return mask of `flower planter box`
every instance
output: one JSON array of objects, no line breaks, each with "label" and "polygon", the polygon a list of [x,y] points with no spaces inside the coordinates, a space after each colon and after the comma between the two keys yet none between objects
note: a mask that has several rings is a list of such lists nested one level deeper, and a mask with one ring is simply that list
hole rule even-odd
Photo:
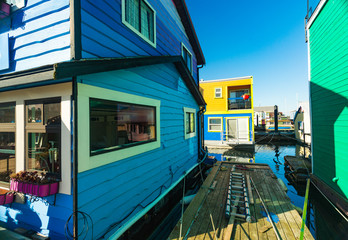
[{"label": "flower planter box", "polygon": [[58,193],[58,189],[59,183],[57,182],[45,184],[38,184],[22,182],[11,179],[10,186],[10,190],[11,190],[23,193],[40,197],[44,197]]},{"label": "flower planter box", "polygon": [[2,19],[8,16],[9,16],[10,12],[10,5],[6,3],[0,2],[0,19]]},{"label": "flower planter box", "polygon": [[0,205],[3,205],[11,203],[14,201],[14,193],[3,189],[0,189]]}]

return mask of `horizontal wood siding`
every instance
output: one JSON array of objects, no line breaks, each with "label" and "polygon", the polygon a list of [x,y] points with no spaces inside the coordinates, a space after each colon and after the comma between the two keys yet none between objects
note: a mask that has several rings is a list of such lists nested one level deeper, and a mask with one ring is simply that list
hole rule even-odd
[{"label": "horizontal wood siding", "polygon": [[10,20],[11,24],[0,24],[0,32],[9,32],[10,54],[10,69],[1,71],[0,74],[5,73],[29,69],[58,62],[70,60],[70,17],[69,0],[28,0],[26,7],[15,12],[7,19],[0,20],[4,22]]},{"label": "horizontal wood siding", "polygon": [[121,0],[103,0],[99,1],[85,0],[81,0],[82,10],[81,9],[82,29],[82,58],[120,57],[175,55],[181,55],[181,41],[186,46],[193,55],[193,78],[197,81],[196,59],[193,51],[180,18],[172,1],[170,0],[149,0],[150,5],[156,10],[156,36],[157,44],[155,48],[145,41],[122,23],[121,6]]},{"label": "horizontal wood siding", "polygon": [[[198,106],[172,63],[165,65],[157,65],[110,72],[102,74],[95,74],[81,77],[83,83],[159,100],[161,101],[160,114],[161,147],[145,153],[109,164],[87,171],[79,173],[78,178],[78,201],[79,210],[88,213],[92,217],[94,224],[94,239],[101,236],[111,224],[116,224],[115,230],[121,227],[123,223],[156,199],[165,190],[197,162],[198,144],[196,137],[185,140],[184,135],[184,107],[195,108],[198,112]],[[112,74],[113,80],[107,80]],[[104,158],[102,153],[99,158]]]},{"label": "horizontal wood siding", "polygon": [[[315,20],[309,30],[310,32],[310,77],[311,81],[310,86],[311,105],[312,111],[313,173],[346,198],[348,195],[348,162],[346,159],[347,152],[348,116],[348,36],[347,28],[348,24],[348,5],[346,0],[329,0]],[[339,178],[337,182],[332,181],[335,178]]]},{"label": "horizontal wood siding", "polygon": [[[53,240],[57,239],[65,239],[64,231],[66,222],[73,211],[72,206],[72,196],[63,194],[57,194],[56,198],[56,202],[54,206],[52,205],[54,202],[54,195],[43,198],[31,198],[27,195],[27,200],[25,204],[13,203],[7,206],[0,206],[0,221],[5,223],[7,227],[13,230],[16,228],[23,228],[36,231],[48,236]],[[73,229],[72,221],[68,223],[70,229]]]}]

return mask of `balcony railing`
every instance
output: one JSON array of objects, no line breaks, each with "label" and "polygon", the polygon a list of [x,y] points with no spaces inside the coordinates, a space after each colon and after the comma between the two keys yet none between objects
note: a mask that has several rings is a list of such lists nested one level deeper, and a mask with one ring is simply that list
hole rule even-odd
[{"label": "balcony railing", "polygon": [[228,100],[228,110],[243,109],[251,109],[251,101],[239,101],[237,102],[232,100]]}]

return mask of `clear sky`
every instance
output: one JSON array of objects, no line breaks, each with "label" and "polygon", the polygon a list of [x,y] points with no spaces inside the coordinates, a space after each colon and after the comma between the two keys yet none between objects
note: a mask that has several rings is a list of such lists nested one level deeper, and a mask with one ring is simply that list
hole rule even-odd
[{"label": "clear sky", "polygon": [[279,111],[286,112],[297,109],[297,101],[308,101],[308,71],[307,46],[305,42],[304,19],[306,12],[306,1],[282,1],[268,0],[264,1],[248,0],[185,0],[189,11],[207,63],[200,71],[200,79],[208,80],[240,77],[253,75],[254,81],[254,106],[266,106],[279,105]]}]

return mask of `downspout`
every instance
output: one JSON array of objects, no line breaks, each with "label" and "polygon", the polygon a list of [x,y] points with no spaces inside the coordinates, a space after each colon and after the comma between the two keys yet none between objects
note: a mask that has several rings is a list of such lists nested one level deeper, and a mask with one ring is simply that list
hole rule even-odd
[{"label": "downspout", "polygon": [[73,83],[73,102],[74,100],[73,121],[74,132],[73,143],[73,150],[74,154],[73,161],[73,226],[73,233],[74,239],[78,239],[78,188],[77,190],[78,182],[77,180],[78,174],[78,126],[77,122],[78,118],[78,114],[77,107],[78,109],[77,98],[78,93],[77,90],[77,77],[73,77],[72,81]]},{"label": "downspout", "polygon": [[198,155],[200,156],[204,149],[204,119],[203,117],[206,110],[206,106],[205,105],[201,107],[201,108],[197,113],[197,117],[199,125],[198,128]]}]

